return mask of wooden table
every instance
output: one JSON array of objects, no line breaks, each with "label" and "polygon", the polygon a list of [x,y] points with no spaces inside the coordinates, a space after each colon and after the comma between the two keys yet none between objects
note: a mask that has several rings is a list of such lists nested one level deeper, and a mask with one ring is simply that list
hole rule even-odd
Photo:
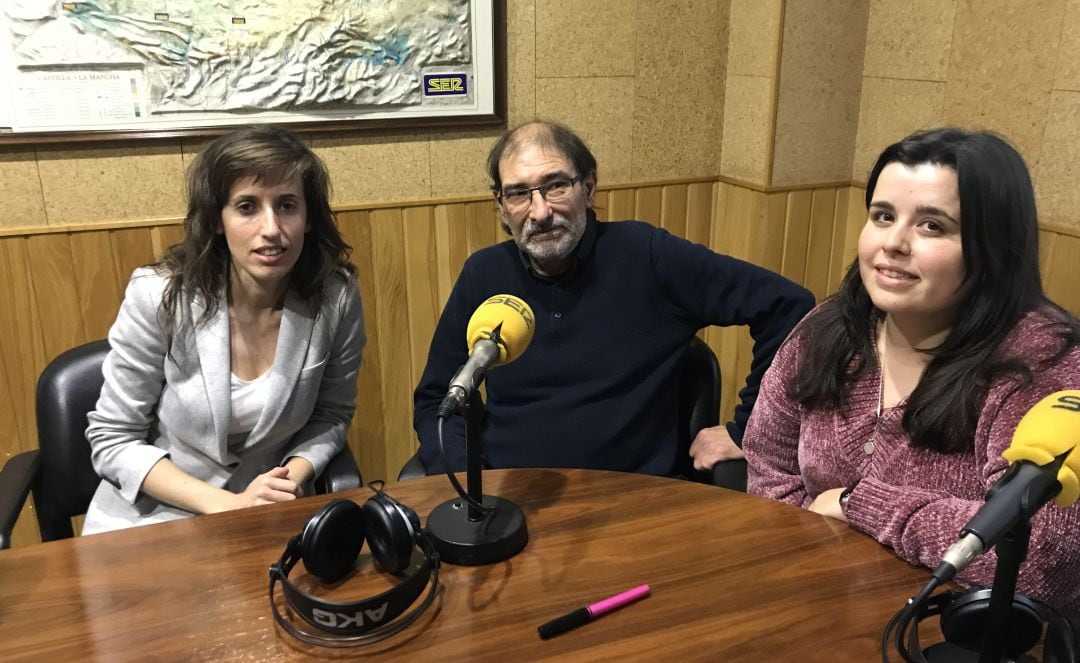
[{"label": "wooden table", "polygon": [[[497,660],[515,663],[540,659],[575,660],[872,661],[878,657],[881,628],[906,599],[921,587],[928,574],[903,562],[873,540],[841,523],[789,506],[709,486],[647,476],[580,470],[503,470],[485,472],[485,492],[513,500],[525,511],[531,540],[523,552],[508,561],[485,567],[443,566],[444,590],[437,609],[386,642],[355,650],[331,650],[299,644],[274,625],[267,599],[268,570],[288,540],[329,497],[324,496],[0,552],[0,660],[71,661],[94,660],[235,660],[256,661],[362,657],[367,660]],[[652,585],[652,596],[552,640],[540,641],[535,627],[553,617],[642,583]],[[386,491],[425,515],[453,493],[444,476],[388,485]],[[325,595],[335,598],[364,597],[386,588],[390,579],[372,570],[366,547],[360,573]],[[365,490],[343,494],[362,501],[371,494]],[[302,566],[292,576],[303,578]]]}]

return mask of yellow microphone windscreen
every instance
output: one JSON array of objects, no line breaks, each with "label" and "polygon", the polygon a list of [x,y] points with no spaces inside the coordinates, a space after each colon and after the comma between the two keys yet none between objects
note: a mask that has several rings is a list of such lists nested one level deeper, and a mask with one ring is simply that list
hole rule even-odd
[{"label": "yellow microphone windscreen", "polygon": [[1057,476],[1063,488],[1054,501],[1060,507],[1064,508],[1075,502],[1080,495],[1080,407],[1080,390],[1064,390],[1049,395],[1034,405],[1022,418],[1018,424],[1011,443],[1002,455],[1010,463],[1026,460],[1039,465],[1048,465],[1058,457],[1067,454]]},{"label": "yellow microphone windscreen", "polygon": [[470,354],[478,341],[490,338],[495,329],[499,330],[499,359],[492,365],[496,366],[511,362],[522,354],[531,341],[535,327],[535,319],[532,310],[526,302],[514,295],[500,294],[489,298],[478,307],[470,319],[467,328],[467,343]]}]

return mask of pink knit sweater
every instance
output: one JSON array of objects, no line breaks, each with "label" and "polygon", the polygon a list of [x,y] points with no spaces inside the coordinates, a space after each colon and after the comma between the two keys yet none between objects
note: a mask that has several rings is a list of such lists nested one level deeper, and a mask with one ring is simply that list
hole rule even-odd
[{"label": "pink knit sweater", "polygon": [[[1007,467],[1000,453],[1008,446],[1019,419],[1042,397],[1059,390],[1080,388],[1080,347],[1051,367],[1035,368],[1033,384],[1022,386],[1014,379],[1000,379],[992,385],[980,415],[971,451],[949,454],[914,448],[900,426],[904,405],[885,410],[878,433],[874,435],[881,369],[873,359],[862,377],[848,388],[841,410],[808,410],[788,397],[786,386],[792,381],[804,349],[803,340],[792,337],[783,345],[763,379],[758,399],[746,430],[743,447],[749,464],[749,492],[806,508],[818,494],[828,489],[855,485],[845,512],[850,524],[894,550],[899,557],[911,563],[936,568],[943,553],[984,501],[985,494]],[[1080,501],[1064,511],[1051,504],[1033,517],[1029,556],[1021,569],[1018,591],[1042,599],[1075,615],[1080,614]],[[1053,356],[1061,348],[1045,312],[1035,311],[1024,317],[1002,347],[1004,353],[1025,358],[1029,366]],[[957,578],[962,584],[992,584],[996,556],[991,552],[982,556]],[[863,447],[872,436],[875,441],[871,454]]]}]

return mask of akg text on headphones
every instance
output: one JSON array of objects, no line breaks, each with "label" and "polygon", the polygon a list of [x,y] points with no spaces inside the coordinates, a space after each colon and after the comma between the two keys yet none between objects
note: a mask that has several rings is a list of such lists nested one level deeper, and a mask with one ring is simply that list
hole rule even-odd
[{"label": "akg text on headphones", "polygon": [[[348,647],[374,643],[396,634],[421,616],[434,600],[439,588],[439,558],[414,511],[375,488],[375,494],[361,506],[351,500],[339,499],[328,503],[307,522],[301,534],[290,539],[280,559],[270,567],[269,599],[275,620],[289,634],[306,643],[334,647]],[[353,569],[366,539],[377,569],[401,577],[400,582],[388,590],[372,597],[351,601],[330,601],[305,592],[288,579],[289,573],[301,559],[307,571],[324,583],[332,583],[342,579]],[[293,613],[323,632],[305,631],[283,617],[274,599],[275,584],[280,581],[285,601]],[[424,591],[429,586],[428,594],[409,614],[399,619]],[[418,546],[424,554],[420,564],[411,564],[413,550]]]}]

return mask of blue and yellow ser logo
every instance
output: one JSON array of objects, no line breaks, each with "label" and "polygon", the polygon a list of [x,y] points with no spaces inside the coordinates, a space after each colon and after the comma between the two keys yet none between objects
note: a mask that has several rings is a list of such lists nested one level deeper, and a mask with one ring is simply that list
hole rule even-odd
[{"label": "blue and yellow ser logo", "polygon": [[445,73],[443,74],[430,74],[424,75],[424,96],[444,96],[467,95],[467,75],[463,73]]}]

